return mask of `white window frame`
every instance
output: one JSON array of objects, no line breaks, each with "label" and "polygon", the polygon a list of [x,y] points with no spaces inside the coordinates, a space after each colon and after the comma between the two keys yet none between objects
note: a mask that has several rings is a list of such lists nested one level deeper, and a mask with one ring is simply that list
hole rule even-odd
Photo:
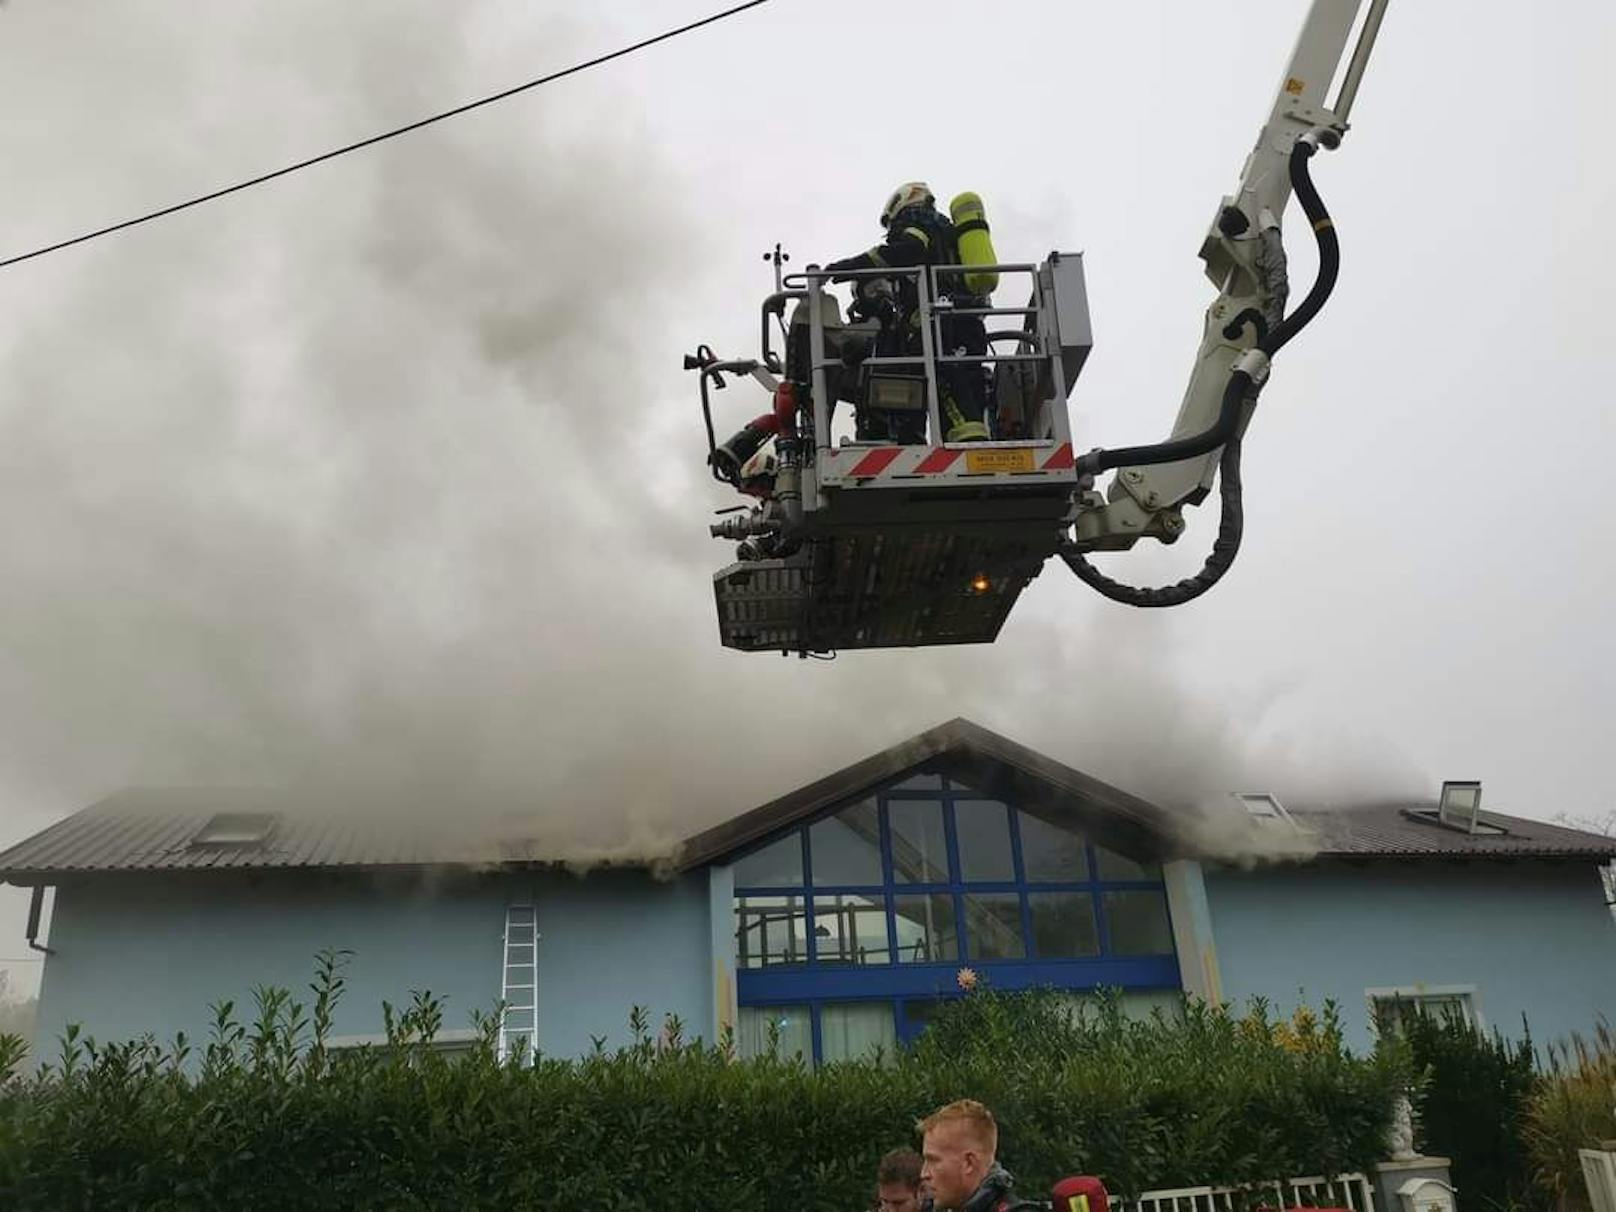
[{"label": "white window frame", "polygon": [[[1237,792],[1232,795],[1240,804],[1248,820],[1259,827],[1264,826],[1271,822],[1297,829],[1296,822],[1288,810],[1274,794],[1266,792]],[[1252,801],[1264,804],[1272,809],[1271,813],[1260,813],[1252,810]]]},{"label": "white window frame", "polygon": [[1482,1008],[1479,985],[1475,984],[1446,984],[1440,985],[1417,983],[1412,985],[1366,988],[1365,995],[1372,1033],[1378,1031],[1376,1008],[1377,1002],[1399,999],[1417,1003],[1427,999],[1459,997],[1465,999],[1467,1022],[1478,1031],[1486,1031],[1486,1022]]}]

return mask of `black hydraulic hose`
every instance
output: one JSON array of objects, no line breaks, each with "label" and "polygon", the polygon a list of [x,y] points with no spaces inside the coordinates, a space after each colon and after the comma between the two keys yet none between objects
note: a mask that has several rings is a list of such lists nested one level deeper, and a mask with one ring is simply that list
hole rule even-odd
[{"label": "black hydraulic hose", "polygon": [[707,371],[703,369],[700,379],[700,391],[705,429],[709,447],[708,464],[715,478],[722,482],[726,482],[718,470],[716,455],[717,449],[709,396]]},{"label": "black hydraulic hose", "polygon": [[[1293,313],[1260,338],[1255,349],[1269,359],[1312,320],[1333,290],[1339,270],[1339,246],[1333,223],[1310,177],[1307,163],[1318,147],[1314,139],[1302,138],[1294,146],[1289,163],[1292,188],[1311,222],[1319,252],[1319,272],[1309,293]],[[1215,424],[1200,433],[1155,444],[1089,452],[1076,459],[1078,474],[1096,474],[1119,467],[1165,464],[1207,454],[1229,441],[1238,426],[1242,402],[1257,384],[1250,370],[1238,366],[1231,373]]]},{"label": "black hydraulic hose", "polygon": [[1181,605],[1200,596],[1213,587],[1232,566],[1242,541],[1244,517],[1240,471],[1241,439],[1236,437],[1225,443],[1220,463],[1221,516],[1219,533],[1210,555],[1199,572],[1172,585],[1160,587],[1140,587],[1128,585],[1106,576],[1080,552],[1064,548],[1058,554],[1078,578],[1104,596],[1126,605],[1144,608],[1157,608]]},{"label": "black hydraulic hose", "polygon": [[1208,429],[1200,433],[1155,444],[1089,452],[1075,460],[1078,474],[1096,474],[1122,466],[1134,467],[1170,463],[1210,453],[1231,439],[1237,427],[1241,403],[1255,387],[1255,380],[1246,369],[1237,368],[1232,371],[1224,392],[1217,421]]},{"label": "black hydraulic hose", "polygon": [[[1112,468],[1174,462],[1224,447],[1219,469],[1221,512],[1219,535],[1200,572],[1163,588],[1130,586],[1106,576],[1081,553],[1068,546],[1057,552],[1075,575],[1106,598],[1143,609],[1177,606],[1195,599],[1213,587],[1232,566],[1243,538],[1243,490],[1240,472],[1241,440],[1237,432],[1241,403],[1261,387],[1247,370],[1239,367],[1232,372],[1223,397],[1217,422],[1204,433],[1147,447],[1095,452],[1078,461],[1079,471],[1095,472]],[[1242,312],[1228,326],[1236,330],[1249,319],[1260,336],[1255,348],[1269,358],[1293,338],[1316,316],[1333,290],[1339,272],[1339,245],[1332,221],[1309,175],[1308,162],[1317,149],[1317,141],[1305,137],[1294,146],[1289,165],[1292,187],[1312,226],[1319,254],[1319,273],[1303,302],[1269,331],[1260,313]]]},{"label": "black hydraulic hose", "polygon": [[1254,307],[1248,307],[1236,315],[1223,329],[1223,335],[1230,340],[1238,339],[1244,326],[1249,323],[1254,327],[1259,342],[1268,336],[1269,326],[1267,318],[1262,311]]},{"label": "black hydraulic hose", "polygon": [[[695,354],[684,356],[683,369],[699,371],[701,401],[706,434],[709,448],[708,464],[713,470],[714,477],[722,482],[728,482],[718,472],[716,462],[716,437],[713,424],[708,386],[708,379],[713,367],[719,362],[717,356],[707,344],[698,345]],[[713,380],[721,389],[724,382],[714,373]]]},{"label": "black hydraulic hose", "polygon": [[746,359],[720,361],[708,345],[700,345],[694,355],[685,355],[684,369],[699,371],[700,392],[704,424],[709,450],[707,461],[715,480],[738,488],[738,476],[725,474],[716,458],[718,450],[712,416],[709,381],[718,389],[725,389],[723,374],[753,374],[757,369],[759,363]]},{"label": "black hydraulic hose", "polygon": [[1315,141],[1303,137],[1294,146],[1290,160],[1290,177],[1293,190],[1313,229],[1319,256],[1318,272],[1308,296],[1257,346],[1271,357],[1300,332],[1317,314],[1333,291],[1338,275],[1340,259],[1339,242],[1332,220],[1311,178],[1308,162],[1318,149]]}]

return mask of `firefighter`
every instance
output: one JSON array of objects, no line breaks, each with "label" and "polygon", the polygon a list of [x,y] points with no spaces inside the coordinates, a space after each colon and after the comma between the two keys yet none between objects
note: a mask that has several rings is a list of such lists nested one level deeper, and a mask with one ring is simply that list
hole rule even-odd
[{"label": "firefighter", "polygon": [[894,1149],[881,1157],[877,1171],[877,1194],[873,1212],[921,1212],[921,1157],[911,1149]]},{"label": "firefighter", "polygon": [[1003,1212],[1045,1206],[1016,1198],[1011,1177],[996,1161],[998,1130],[993,1114],[980,1102],[966,1099],[945,1105],[919,1124],[923,1137],[922,1186],[936,1212]]},{"label": "firefighter", "polygon": [[[840,271],[960,264],[957,234],[951,220],[937,210],[933,193],[924,182],[912,182],[893,191],[879,219],[887,234],[883,242],[865,252],[830,264],[825,268],[834,273]],[[922,351],[918,289],[913,277],[856,279],[854,311],[881,319],[881,333],[873,351],[880,356],[914,356]],[[982,364],[954,364],[938,368],[939,404],[946,442],[982,441],[990,437],[984,418],[987,389]],[[867,407],[859,411],[859,438],[915,443],[925,441],[925,413],[874,410]],[[987,352],[985,329],[979,316],[944,316],[941,327],[941,353],[982,355]],[[938,289],[956,306],[983,305],[984,299],[967,291],[964,274],[938,275]]]}]

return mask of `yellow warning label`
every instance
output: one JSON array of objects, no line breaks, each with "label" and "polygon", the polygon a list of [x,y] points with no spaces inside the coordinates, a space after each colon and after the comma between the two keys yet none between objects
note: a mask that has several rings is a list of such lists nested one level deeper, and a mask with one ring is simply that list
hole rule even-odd
[{"label": "yellow warning label", "polygon": [[1297,78],[1288,78],[1284,86],[1284,91],[1289,94],[1294,95],[1301,95],[1305,90],[1306,86],[1305,82]]},{"label": "yellow warning label", "polygon": [[967,450],[966,455],[966,468],[969,473],[1004,473],[1034,471],[1035,467],[1034,451],[1030,448]]}]

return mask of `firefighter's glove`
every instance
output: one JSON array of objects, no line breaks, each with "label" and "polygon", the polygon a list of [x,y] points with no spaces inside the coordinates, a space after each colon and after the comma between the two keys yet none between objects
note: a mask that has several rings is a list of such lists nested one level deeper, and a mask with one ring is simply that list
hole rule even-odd
[{"label": "firefighter's glove", "polygon": [[896,316],[896,306],[890,295],[878,294],[872,297],[862,296],[856,299],[849,307],[849,314],[856,320],[875,318],[888,325]]}]

